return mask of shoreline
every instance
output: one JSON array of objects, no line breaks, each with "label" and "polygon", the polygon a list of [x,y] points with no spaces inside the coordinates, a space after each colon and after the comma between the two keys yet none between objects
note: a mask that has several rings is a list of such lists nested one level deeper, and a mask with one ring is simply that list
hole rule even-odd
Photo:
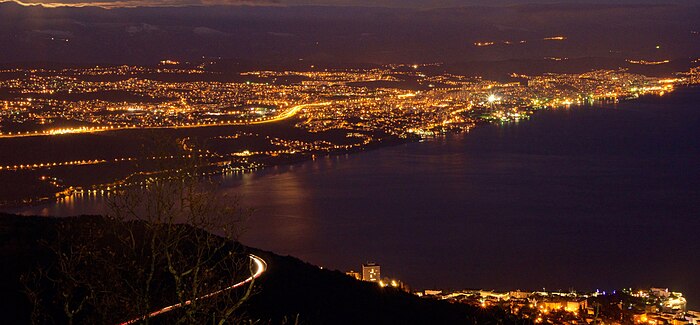
[{"label": "shoreline", "polygon": [[[337,149],[326,152],[312,152],[280,158],[270,157],[256,161],[250,166],[246,167],[240,166],[233,168],[229,166],[221,168],[214,168],[201,177],[202,179],[214,176],[220,176],[230,172],[241,173],[263,171],[273,167],[294,165],[312,161],[317,157],[331,157],[352,154],[356,154],[404,144],[421,142],[426,140],[458,134],[465,134],[480,127],[516,122],[509,120],[505,121],[496,119],[481,119],[472,123],[470,127],[459,129],[451,129],[428,136],[419,136],[402,138],[395,136],[389,136],[380,140],[379,143],[373,142],[369,145],[348,149]],[[66,190],[56,193],[56,198],[40,198],[36,197],[28,199],[0,202],[0,212],[14,213],[18,209],[36,207],[59,202],[64,199],[76,196],[75,192],[60,196],[59,194],[68,191]],[[582,104],[572,105],[563,109],[608,108],[614,108],[618,104],[631,102],[646,98],[655,98],[661,96],[654,94],[647,94],[634,98],[625,98],[610,102],[604,101],[600,104]],[[98,184],[92,185],[88,193],[92,192],[100,196],[107,192],[114,192],[110,188],[113,184]],[[528,107],[527,112],[529,112],[523,120],[530,120],[535,113],[560,109],[559,107],[550,107],[540,108]],[[683,90],[691,90],[700,88],[698,85],[684,85],[667,94],[669,96]],[[210,168],[215,164],[202,167]]]},{"label": "shoreline", "polygon": [[[344,150],[334,150],[326,152],[315,152],[307,153],[281,158],[267,157],[267,160],[274,159],[273,164],[263,160],[252,163],[255,166],[243,167],[236,167],[232,168],[229,166],[221,168],[214,167],[211,165],[200,167],[204,168],[212,168],[214,171],[209,171],[199,177],[202,181],[207,178],[221,176],[228,173],[243,173],[261,171],[280,166],[290,166],[298,164],[302,164],[320,157],[332,157],[352,154],[356,154],[409,143],[416,143],[422,140],[421,138],[401,138],[392,136],[382,140],[380,143],[374,142],[370,145]],[[38,207],[49,204],[54,204],[69,197],[74,197],[79,194],[88,193],[95,193],[94,196],[105,196],[115,191],[114,189],[106,190],[113,184],[98,184],[92,185],[90,190],[78,192],[74,191],[66,195],[54,198],[33,198],[22,200],[0,202],[0,213],[18,213],[17,209]],[[138,185],[130,185],[129,187],[140,186]]]}]

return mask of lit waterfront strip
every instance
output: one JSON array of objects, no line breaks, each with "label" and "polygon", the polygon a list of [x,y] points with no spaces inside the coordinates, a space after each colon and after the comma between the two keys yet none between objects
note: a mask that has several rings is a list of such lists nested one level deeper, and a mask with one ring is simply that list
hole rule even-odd
[{"label": "lit waterfront strip", "polygon": [[[251,282],[261,276],[263,272],[267,270],[267,263],[260,257],[251,254],[249,257],[255,264],[257,268],[254,274],[245,280],[223,289],[195,298],[194,301],[200,300],[212,297],[233,289],[243,286],[243,285]],[[191,304],[193,300],[189,300],[182,303],[176,304],[162,308],[147,315],[124,322],[119,325],[125,325],[134,324],[140,321],[160,315],[182,307]]]}]

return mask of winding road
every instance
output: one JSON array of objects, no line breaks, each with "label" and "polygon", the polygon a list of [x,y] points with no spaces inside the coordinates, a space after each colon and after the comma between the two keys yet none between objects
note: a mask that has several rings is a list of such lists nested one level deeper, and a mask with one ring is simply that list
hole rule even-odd
[{"label": "winding road", "polygon": [[240,123],[244,125],[251,124],[260,124],[280,121],[291,117],[297,114],[301,110],[306,107],[321,106],[326,106],[332,104],[332,102],[324,102],[320,103],[315,103],[298,105],[291,108],[283,113],[270,118],[268,119],[256,120]]},{"label": "winding road", "polygon": [[119,324],[124,325],[134,324],[145,319],[157,316],[174,310],[190,304],[194,301],[213,297],[222,293],[242,286],[253,281],[262,275],[267,269],[267,263],[260,257],[251,254],[250,256],[251,262],[255,264],[256,268],[254,273],[247,279],[222,289],[199,297],[192,300],[185,301],[184,303],[180,303],[165,307],[150,313],[150,314],[139,317]]}]

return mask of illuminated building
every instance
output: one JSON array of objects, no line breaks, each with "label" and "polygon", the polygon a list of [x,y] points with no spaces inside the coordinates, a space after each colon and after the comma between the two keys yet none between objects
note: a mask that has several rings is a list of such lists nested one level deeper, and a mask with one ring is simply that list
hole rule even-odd
[{"label": "illuminated building", "polygon": [[346,272],[346,276],[347,275],[354,278],[358,280],[362,280],[362,274],[353,270],[349,270],[351,271]]},{"label": "illuminated building", "polygon": [[687,300],[683,297],[681,293],[674,292],[667,300],[663,301],[662,306],[662,311],[668,313],[685,312],[687,307]]},{"label": "illuminated building", "polygon": [[368,262],[367,264],[363,264],[362,267],[362,280],[366,281],[377,282],[380,280],[380,265],[379,265],[375,263]]},{"label": "illuminated building", "polygon": [[387,278],[382,278],[384,279],[379,280],[378,284],[379,283],[380,287],[388,287],[400,289],[406,292],[410,292],[410,288],[404,283],[400,280]]},{"label": "illuminated building", "polygon": [[569,299],[555,299],[548,301],[537,302],[537,307],[542,308],[546,310],[564,310],[568,312],[577,312],[588,308],[587,300],[580,298],[573,298]]},{"label": "illuminated building", "polygon": [[531,293],[518,290],[514,291],[512,291],[508,294],[514,299],[526,299],[530,297]]}]

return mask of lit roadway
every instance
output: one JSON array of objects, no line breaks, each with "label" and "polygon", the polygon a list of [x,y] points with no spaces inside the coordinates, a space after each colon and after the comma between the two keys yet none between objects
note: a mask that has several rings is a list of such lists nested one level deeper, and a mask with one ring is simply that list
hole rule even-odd
[{"label": "lit roadway", "polygon": [[68,134],[91,133],[132,129],[174,129],[195,128],[221,126],[250,125],[278,122],[295,116],[298,112],[307,107],[318,106],[324,106],[332,104],[330,102],[324,102],[320,103],[302,104],[290,108],[282,113],[269,118],[261,118],[243,121],[235,121],[218,123],[185,125],[163,126],[138,126],[116,127],[93,127],[71,128],[44,131],[40,132],[36,131],[34,133],[14,134],[0,134],[0,138],[12,138],[23,137],[44,136]]},{"label": "lit roadway", "polygon": [[[222,293],[242,286],[251,282],[261,276],[263,272],[265,272],[267,268],[267,263],[261,258],[253,254],[249,255],[251,260],[256,266],[256,272],[245,280],[232,285],[228,287],[199,297],[194,299],[196,301],[212,297]],[[180,303],[165,307],[158,310],[154,311],[149,314],[119,324],[124,325],[134,324],[146,319],[154,317],[177,309],[191,304],[193,300],[188,300],[183,303]]]},{"label": "lit roadway", "polygon": [[326,106],[331,104],[331,102],[324,102],[322,103],[308,104],[298,105],[291,108],[285,112],[281,114],[275,116],[269,119],[261,120],[254,120],[250,122],[238,123],[243,125],[248,124],[259,124],[273,122],[281,121],[291,117],[297,114],[301,110],[307,107],[314,106]]}]

